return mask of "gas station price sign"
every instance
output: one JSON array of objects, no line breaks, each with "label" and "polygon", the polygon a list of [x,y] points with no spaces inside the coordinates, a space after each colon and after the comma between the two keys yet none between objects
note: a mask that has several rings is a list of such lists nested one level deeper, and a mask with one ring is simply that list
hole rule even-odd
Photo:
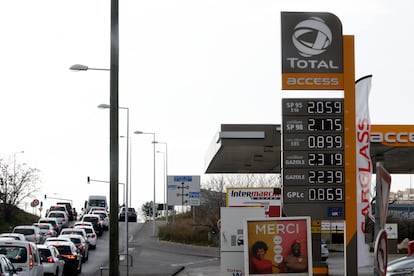
[{"label": "gas station price sign", "polygon": [[293,99],[282,99],[282,133],[283,157],[282,166],[283,188],[283,204],[284,212],[288,215],[304,215],[296,212],[306,212],[307,208],[302,204],[312,204],[312,219],[329,219],[329,213],[327,208],[344,208],[345,175],[344,168],[345,159],[344,154],[344,103],[342,98],[295,98]]}]

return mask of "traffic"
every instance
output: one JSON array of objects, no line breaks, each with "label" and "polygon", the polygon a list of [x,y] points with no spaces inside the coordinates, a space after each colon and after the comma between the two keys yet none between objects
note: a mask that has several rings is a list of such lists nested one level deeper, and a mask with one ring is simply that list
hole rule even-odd
[{"label": "traffic", "polygon": [[[89,257],[89,250],[96,250],[99,245],[98,241],[105,231],[109,231],[109,212],[105,197],[94,196],[90,196],[86,202],[81,214],[78,215],[76,211],[69,202],[57,202],[46,211],[45,215],[31,225],[15,225],[12,231],[0,234],[0,275],[15,276],[15,275],[34,276],[53,275],[60,276],[77,275],[82,273],[82,265],[88,261]],[[128,216],[128,221],[137,221],[136,216],[135,209],[132,208],[134,215],[129,209]],[[123,212],[122,217],[125,221],[125,212]],[[119,211],[118,218],[120,217],[121,211]]]}]

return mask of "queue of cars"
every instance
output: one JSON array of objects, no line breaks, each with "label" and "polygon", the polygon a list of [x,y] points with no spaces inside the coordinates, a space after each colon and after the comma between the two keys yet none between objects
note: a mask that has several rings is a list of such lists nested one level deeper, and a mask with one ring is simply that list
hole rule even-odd
[{"label": "queue of cars", "polygon": [[108,224],[104,223],[105,220],[110,220],[108,214],[103,214],[101,209],[98,213],[92,214],[93,213],[83,215],[81,220],[69,224],[70,216],[76,220],[74,213],[70,215],[65,205],[58,204],[51,207],[46,214],[46,217],[41,218],[36,222],[31,225],[19,225],[13,228],[12,233],[4,233],[0,234],[0,275],[17,275],[32,276],[55,275],[61,276],[76,275],[82,272],[82,264],[88,260],[89,256],[89,249],[95,249],[97,245],[97,237],[102,235],[104,230],[108,230]]}]

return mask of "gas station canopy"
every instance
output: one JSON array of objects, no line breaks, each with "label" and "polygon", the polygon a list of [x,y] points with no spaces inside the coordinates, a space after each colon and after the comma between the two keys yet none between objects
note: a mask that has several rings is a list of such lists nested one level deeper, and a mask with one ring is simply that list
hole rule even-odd
[{"label": "gas station canopy", "polygon": [[[281,125],[241,124],[222,124],[220,130],[214,138],[206,157],[206,173],[212,174],[217,173],[272,173],[279,174],[281,171]],[[382,162],[387,171],[392,174],[409,174],[414,172],[414,125],[371,125],[371,132],[370,153],[374,171],[376,162]]]}]

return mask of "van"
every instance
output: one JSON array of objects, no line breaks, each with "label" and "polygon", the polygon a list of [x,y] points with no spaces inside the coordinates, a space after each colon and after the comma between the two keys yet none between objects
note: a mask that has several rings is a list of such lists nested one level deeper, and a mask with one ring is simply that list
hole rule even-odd
[{"label": "van", "polygon": [[26,241],[21,241],[9,239],[0,239],[0,253],[6,256],[13,264],[15,268],[19,271],[18,275],[29,276],[43,276],[44,270],[40,260],[40,255],[37,248],[36,244]]},{"label": "van", "polygon": [[108,206],[106,196],[96,195],[90,195],[87,201],[85,201],[84,208],[84,214],[90,213],[89,212],[90,208],[93,207],[104,207],[108,213]]}]

